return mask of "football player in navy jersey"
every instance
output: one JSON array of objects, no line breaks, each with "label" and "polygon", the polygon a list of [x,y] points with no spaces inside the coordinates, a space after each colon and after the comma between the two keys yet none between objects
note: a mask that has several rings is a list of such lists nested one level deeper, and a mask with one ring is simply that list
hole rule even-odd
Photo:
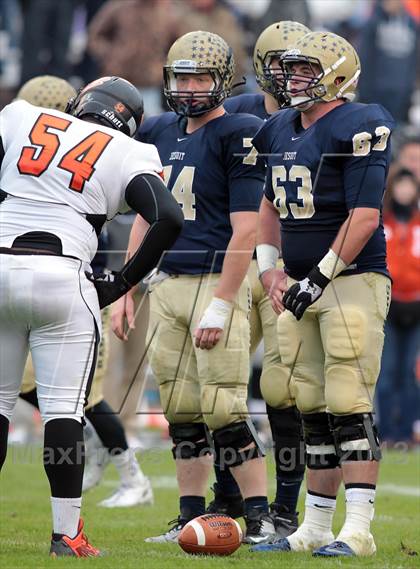
[{"label": "football player in navy jersey", "polygon": [[256,42],[253,55],[253,64],[257,83],[264,93],[248,93],[230,97],[225,101],[224,106],[229,113],[236,113],[240,112],[252,114],[265,120],[280,109],[282,105],[278,100],[278,87],[272,72],[273,63],[279,70],[281,55],[302,36],[310,32],[308,28],[299,22],[289,21],[280,21],[270,25],[261,33]]},{"label": "football player in navy jersey", "polygon": [[[151,313],[149,361],[159,386],[162,406],[170,427],[180,495],[180,514],[170,531],[145,540],[151,542],[176,542],[182,527],[190,520],[205,513],[205,499],[208,477],[212,464],[209,445],[214,447],[215,459],[223,469],[230,468],[243,496],[247,529],[245,539],[248,543],[259,543],[274,535],[274,527],[268,512],[264,451],[249,418],[246,403],[249,372],[249,324],[250,292],[246,275],[255,245],[258,212],[263,192],[265,165],[258,157],[250,141],[263,123],[257,117],[245,114],[228,115],[222,104],[230,92],[234,73],[233,51],[220,36],[198,30],[182,36],[171,46],[164,71],[164,92],[169,105],[174,111],[146,120],[139,131],[140,140],[154,143],[158,147],[168,187],[181,206],[186,220],[184,230],[172,249],[165,254],[151,283]],[[132,298],[128,298],[115,306],[113,318],[115,333],[123,339],[123,319],[132,320]],[[129,254],[143,233],[142,221],[139,217],[134,224],[129,244]]]},{"label": "football player in navy jersey", "polygon": [[[253,548],[259,550],[297,551],[312,550],[316,556],[372,555],[377,550],[370,531],[380,455],[380,450],[372,413],[372,404],[383,344],[383,327],[390,299],[390,280],[386,263],[385,240],[381,217],[381,206],[390,157],[389,139],[394,120],[381,105],[353,103],[360,67],[358,55],[347,41],[332,33],[316,32],[302,37],[282,57],[283,76],[291,109],[270,118],[252,141],[258,151],[265,154],[268,167],[264,197],[261,205],[258,262],[265,288],[269,289],[274,309],[279,313],[278,336],[282,361],[294,367],[291,388],[302,416],[307,455],[307,492],[304,522],[295,533],[272,544]],[[332,521],[336,505],[337,483],[334,470],[341,467],[346,497],[346,519],[335,540],[332,532]],[[286,273],[275,268],[281,248]]]},{"label": "football player in navy jersey", "polygon": [[[281,362],[277,340],[276,315],[272,308],[270,300],[259,279],[255,255],[248,272],[252,295],[252,305],[250,317],[251,337],[251,355],[264,337],[264,356],[260,384],[263,396],[267,403],[267,413],[274,443],[274,454],[276,465],[276,493],[274,501],[270,506],[270,514],[273,519],[278,537],[284,537],[297,530],[298,520],[296,509],[300,489],[304,475],[304,454],[300,416],[289,389],[291,370]],[[245,112],[253,114],[265,120],[279,110],[279,103],[276,97],[277,91],[276,73],[273,75],[273,67],[277,72],[280,68],[280,58],[290,45],[310,31],[306,26],[297,22],[289,21],[281,21],[271,25],[264,30],[257,39],[254,50],[253,62],[257,82],[264,93],[245,94],[228,98],[223,105],[229,113]],[[214,487],[215,499],[208,505],[207,512],[222,512],[232,516],[237,513],[240,495],[239,490],[229,470],[221,472],[215,464],[217,483]],[[282,263],[279,259],[278,267],[282,268]]]}]

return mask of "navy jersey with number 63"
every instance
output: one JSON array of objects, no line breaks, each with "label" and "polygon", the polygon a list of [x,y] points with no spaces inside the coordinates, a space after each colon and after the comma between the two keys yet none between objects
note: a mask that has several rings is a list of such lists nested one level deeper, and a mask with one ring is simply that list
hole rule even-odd
[{"label": "navy jersey with number 63", "polygon": [[147,119],[140,128],[137,138],[142,141],[153,142],[158,149],[164,169],[166,184],[183,209],[185,220],[182,232],[172,249],[161,262],[160,269],[171,274],[221,273],[225,251],[232,236],[230,213],[245,211],[257,212],[262,198],[265,175],[265,165],[252,146],[251,140],[262,124],[261,120],[254,116],[243,114],[232,115],[227,114],[212,120],[191,134],[185,132],[186,120],[179,117],[173,112]]},{"label": "navy jersey with number 63", "polygon": [[[264,155],[268,166],[266,178],[265,197],[274,204],[280,215],[282,250],[286,271],[291,277],[300,280],[322,259],[335,239],[340,227],[347,218],[350,210],[360,207],[381,209],[386,177],[390,160],[390,147],[389,138],[394,122],[389,113],[380,105],[372,104],[347,103],[336,107],[306,129],[302,129],[299,111],[291,109],[277,113],[266,122],[253,140],[256,149]],[[385,237],[382,222],[352,264],[343,274],[377,272],[387,274]]]}]

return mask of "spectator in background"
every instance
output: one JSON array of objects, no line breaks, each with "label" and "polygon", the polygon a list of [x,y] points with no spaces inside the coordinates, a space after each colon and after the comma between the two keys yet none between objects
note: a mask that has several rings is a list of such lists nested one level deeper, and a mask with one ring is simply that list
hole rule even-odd
[{"label": "spectator in background", "polygon": [[420,216],[418,205],[420,186],[413,173],[405,169],[400,169],[391,177],[384,210],[384,223],[387,242],[387,253],[390,272],[393,280],[392,297],[388,318],[385,327],[385,341],[382,360],[382,365],[377,389],[381,438],[390,441],[412,441],[413,425],[418,418],[419,406],[419,389],[415,375],[416,361],[420,337]]},{"label": "spectator in background", "polygon": [[17,0],[0,0],[0,43],[2,47],[0,54],[0,85],[15,86],[15,79],[16,53],[20,43],[20,7]]},{"label": "spectator in background", "polygon": [[140,89],[144,100],[145,109],[148,115],[152,115],[161,113],[162,69],[168,49],[179,35],[181,35],[179,18],[176,9],[176,3],[162,0],[110,0],[94,15],[89,29],[88,50],[97,62],[101,75],[118,75],[130,81]]},{"label": "spectator in background", "polygon": [[386,107],[398,122],[402,123],[407,121],[411,98],[414,88],[416,79],[417,59],[418,27],[416,22],[406,9],[402,0],[377,0],[374,12],[362,31],[359,53],[363,71],[359,85],[360,100],[365,103],[379,103]]},{"label": "spectator in background", "polygon": [[236,72],[234,83],[240,81],[251,63],[249,62],[245,47],[244,31],[240,25],[238,20],[235,16],[232,8],[229,7],[227,3],[220,0],[179,0],[175,2],[182,17],[182,35],[191,31],[201,30],[208,31],[220,35],[231,47],[234,53],[236,68]]},{"label": "spectator in background", "polygon": [[405,169],[409,170],[415,177],[419,185],[420,183],[420,137],[409,137],[411,138],[406,138],[400,147],[397,162],[398,166]]},{"label": "spectator in background", "polygon": [[48,74],[67,79],[70,73],[70,64],[68,58],[68,52],[75,5],[74,0],[20,0],[23,18],[21,84],[36,76]]},{"label": "spectator in background", "polygon": [[[72,74],[80,78],[82,84],[85,85],[97,78],[100,74],[96,62],[87,49],[87,31],[95,15],[106,1],[107,0],[77,0],[78,4],[79,14],[82,13],[82,23],[84,46],[79,59],[75,63]],[[77,16],[76,19],[75,17],[76,23],[77,26]]]},{"label": "spectator in background", "polygon": [[274,22],[288,20],[298,22],[310,28],[310,12],[307,0],[283,0],[280,2],[277,0],[271,0],[268,4],[266,11],[256,23],[255,31],[257,35]]}]

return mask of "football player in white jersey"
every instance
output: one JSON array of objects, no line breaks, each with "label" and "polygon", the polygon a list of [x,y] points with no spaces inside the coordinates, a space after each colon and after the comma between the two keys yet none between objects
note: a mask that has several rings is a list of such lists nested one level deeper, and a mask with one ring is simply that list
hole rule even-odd
[{"label": "football player in white jersey", "polygon": [[[129,448],[123,424],[119,416],[105,400],[103,392],[103,381],[108,367],[109,353],[109,330],[110,319],[109,308],[101,311],[102,338],[98,348],[97,364],[85,410],[86,424],[84,430],[85,456],[85,466],[83,482],[83,493],[101,482],[107,464],[113,463],[118,472],[120,479],[118,487],[110,497],[100,502],[99,505],[108,508],[127,507],[153,503],[153,493],[150,481],[143,473],[133,450]],[[31,79],[23,85],[16,96],[17,100],[24,100],[34,105],[50,109],[65,110],[69,99],[76,96],[76,92],[72,85],[62,78],[44,74]],[[39,409],[33,366],[30,355],[23,374],[20,397]],[[94,272],[101,272],[107,261],[107,255],[105,251],[106,241],[103,231],[99,237],[99,248],[91,264]],[[141,323],[147,328],[147,319]],[[136,345],[136,353],[138,358],[138,349]]]},{"label": "football player in white jersey", "polygon": [[[130,140],[141,122],[143,107],[139,93],[129,82],[117,77],[105,77],[86,86],[67,107],[67,113],[33,106],[24,101],[12,102],[0,114],[0,468],[5,461],[9,422],[19,393],[24,364],[30,349],[34,365],[40,410],[45,427],[44,464],[51,489],[53,528],[50,553],[54,556],[97,557],[101,553],[87,541],[80,516],[82,482],[84,465],[83,432],[83,408],[93,375],[100,332],[100,310],[128,291],[156,265],[164,251],[172,246],[182,227],[183,213],[159,177],[162,169],[156,147]],[[142,243],[122,269],[112,274],[92,275],[89,265],[97,249],[97,234],[102,223],[131,207],[150,224]]]}]

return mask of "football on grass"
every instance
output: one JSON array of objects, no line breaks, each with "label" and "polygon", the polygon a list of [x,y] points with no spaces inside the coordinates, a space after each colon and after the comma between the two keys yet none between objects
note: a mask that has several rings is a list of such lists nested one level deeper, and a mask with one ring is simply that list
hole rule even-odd
[{"label": "football on grass", "polygon": [[240,547],[242,539],[242,532],[238,523],[233,519],[226,515],[214,514],[207,514],[196,518],[187,523],[182,530],[178,538],[178,542],[181,548],[186,552],[190,554],[213,555],[225,556],[231,554]]}]

